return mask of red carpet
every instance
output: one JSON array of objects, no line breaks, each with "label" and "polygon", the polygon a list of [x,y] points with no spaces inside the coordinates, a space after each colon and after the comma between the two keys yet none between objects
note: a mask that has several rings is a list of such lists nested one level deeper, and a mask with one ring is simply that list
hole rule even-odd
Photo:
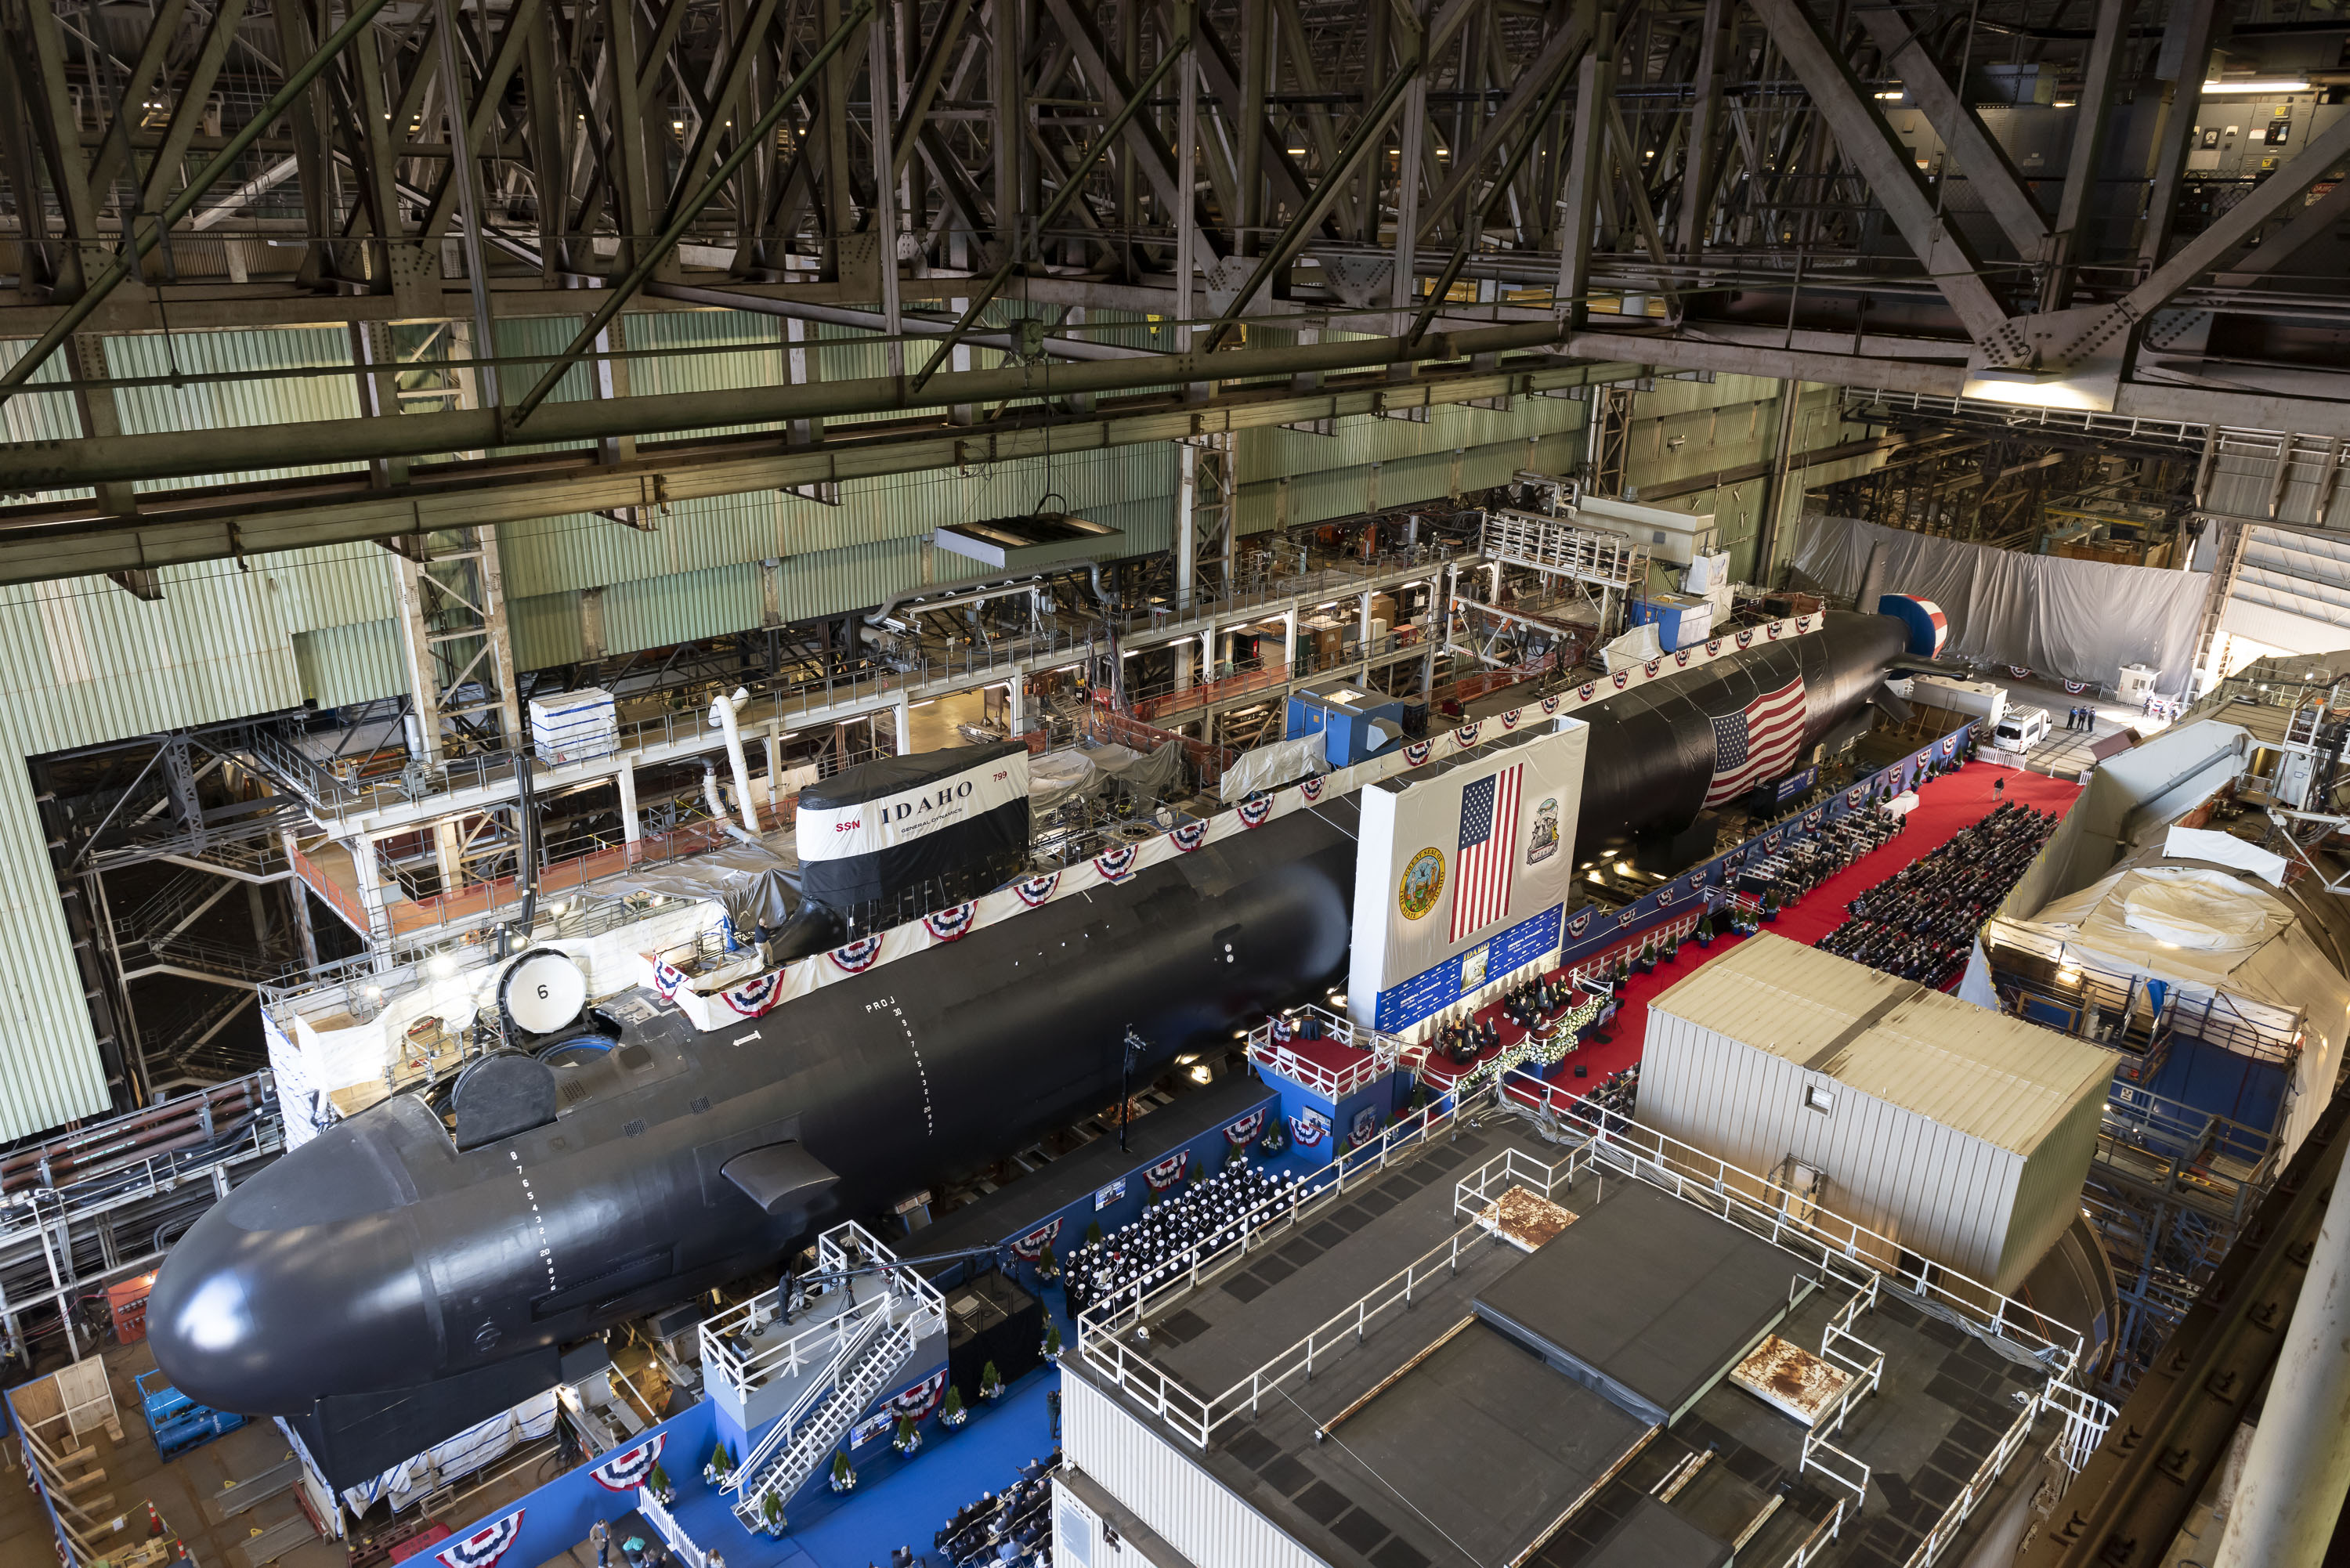
[{"label": "red carpet", "polygon": [[[1908,830],[1816,888],[1762,929],[1791,940],[1814,944],[1845,920],[1847,903],[1942,845],[1989,813],[2001,798],[2061,813],[2077,796],[2081,786],[2039,774],[2000,768],[1980,762],[1922,787],[1919,805],[1908,815]],[[1743,939],[1722,936],[1708,950],[1685,942],[1676,961],[1628,980],[1607,1044],[1595,1039],[1567,1056],[1548,1076],[1574,1094],[1586,1092],[1610,1074],[1638,1063],[1644,1046],[1648,1002],[1711,959],[1729,950]],[[1521,1033],[1503,1023],[1504,1044],[1516,1040]],[[1992,785],[2004,779],[2004,794],[1995,798]],[[1587,1069],[1586,1079],[1573,1077],[1578,1064]],[[1638,940],[1625,945],[1636,954]]]}]

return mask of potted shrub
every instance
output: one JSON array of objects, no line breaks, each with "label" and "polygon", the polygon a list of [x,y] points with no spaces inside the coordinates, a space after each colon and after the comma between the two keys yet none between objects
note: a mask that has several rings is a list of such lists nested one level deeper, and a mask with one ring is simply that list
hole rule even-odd
[{"label": "potted shrub", "polygon": [[734,1469],[734,1461],[726,1445],[723,1441],[716,1444],[710,1460],[705,1466],[703,1472],[705,1484],[714,1490],[722,1487]]},{"label": "potted shrub", "polygon": [[657,1462],[653,1466],[645,1483],[646,1488],[664,1508],[674,1502],[675,1493],[673,1485],[664,1468]]},{"label": "potted shrub", "polygon": [[1059,1276],[1061,1271],[1055,1252],[1049,1244],[1043,1249],[1035,1265],[1039,1282],[1049,1283]]},{"label": "potted shrub", "polygon": [[1692,935],[1701,948],[1710,949],[1715,938],[1715,918],[1712,910],[1709,909],[1701,913],[1692,931]]},{"label": "potted shrub", "polygon": [[[761,1528],[769,1537],[779,1538],[785,1533],[786,1526],[783,1500],[779,1494],[770,1491],[761,1501]],[[836,1491],[852,1490],[857,1480],[853,1470],[847,1471],[845,1483],[839,1468],[846,1465],[846,1456],[842,1455],[836,1458],[836,1469],[832,1484]]]},{"label": "potted shrub", "polygon": [[892,1439],[892,1447],[899,1454],[910,1457],[919,1449],[921,1440],[915,1420],[910,1415],[900,1415]]},{"label": "potted shrub", "polygon": [[946,1391],[941,1409],[941,1423],[945,1429],[953,1430],[962,1428],[969,1420],[969,1412],[963,1403],[959,1388],[951,1383]]},{"label": "potted shrub", "polygon": [[979,1392],[982,1398],[993,1402],[1000,1398],[1004,1391],[999,1370],[992,1359],[983,1364]]},{"label": "potted shrub", "polygon": [[[846,1450],[837,1450],[833,1463],[830,1488],[835,1493],[846,1493],[854,1490],[857,1484],[858,1477]],[[780,1533],[781,1501],[771,1492],[767,1499],[766,1511],[773,1533]]]},{"label": "potted shrub", "polygon": [[1062,1351],[1063,1344],[1061,1333],[1056,1324],[1048,1323],[1045,1329],[1042,1348],[1045,1361],[1056,1363]]},{"label": "potted shrub", "polygon": [[1098,1220],[1089,1223],[1085,1235],[1085,1241],[1089,1244],[1099,1243],[1105,1237]]},{"label": "potted shrub", "polygon": [[1658,951],[1655,937],[1651,936],[1645,940],[1640,952],[1638,963],[1638,972],[1645,974],[1653,971],[1657,966]]},{"label": "potted shrub", "polygon": [[1660,950],[1660,961],[1670,964],[1676,959],[1680,940],[1679,934],[1668,933],[1664,940]]},{"label": "potted shrub", "polygon": [[1775,886],[1766,889],[1762,897],[1762,919],[1766,922],[1775,923],[1779,916],[1781,904],[1780,896]]}]

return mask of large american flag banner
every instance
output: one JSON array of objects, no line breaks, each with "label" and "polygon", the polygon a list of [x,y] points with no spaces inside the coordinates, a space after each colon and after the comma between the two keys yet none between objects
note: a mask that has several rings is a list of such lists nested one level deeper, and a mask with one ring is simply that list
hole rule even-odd
[{"label": "large american flag banner", "polygon": [[1777,690],[1753,699],[1741,710],[1711,720],[1717,747],[1713,778],[1703,805],[1711,809],[1790,769],[1800,748],[1805,722],[1805,688],[1800,673]]},{"label": "large american flag banner", "polygon": [[1463,790],[1450,941],[1456,942],[1506,915],[1510,902],[1523,764],[1519,763],[1468,785]]}]

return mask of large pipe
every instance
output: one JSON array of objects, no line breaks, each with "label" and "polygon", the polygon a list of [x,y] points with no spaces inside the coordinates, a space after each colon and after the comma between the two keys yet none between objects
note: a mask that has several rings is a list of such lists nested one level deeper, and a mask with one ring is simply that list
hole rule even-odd
[{"label": "large pipe", "polygon": [[[1086,393],[1111,393],[1187,383],[1278,378],[1427,361],[1440,362],[1565,344],[1568,328],[1555,320],[1431,335],[1417,348],[1394,336],[1208,353],[1196,348],[1135,360],[944,373],[917,394],[902,376],[619,400],[589,400],[545,405],[529,422],[526,440],[535,444],[581,445],[609,438],[658,435],[714,426],[767,423]],[[29,491],[277,467],[295,460],[318,465],[494,449],[511,440],[501,410],[466,410],[390,419],[357,418],[270,427],[13,443],[0,448],[0,491]]]},{"label": "large pipe", "polygon": [[2241,1479],[2214,1562],[2214,1568],[2312,1568],[2324,1562],[2350,1480],[2350,1160],[2345,1160],[2338,1173],[2270,1385],[2266,1406],[2246,1454]]},{"label": "large pipe", "polygon": [[[712,722],[723,731],[736,792],[737,806],[743,826],[754,842],[757,842],[760,830],[739,722],[739,711],[750,700],[747,689],[738,688],[733,694],[715,697],[711,708]],[[714,814],[723,819],[723,812]]]}]

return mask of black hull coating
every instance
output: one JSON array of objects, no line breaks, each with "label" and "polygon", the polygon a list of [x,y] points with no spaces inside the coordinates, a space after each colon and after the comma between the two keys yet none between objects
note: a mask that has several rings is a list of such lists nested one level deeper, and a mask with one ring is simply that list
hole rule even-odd
[{"label": "black hull coating", "polygon": [[[875,1210],[1117,1097],[1123,1032],[1133,1023],[1156,1047],[1146,1078],[1167,1059],[1341,981],[1349,946],[1353,811],[1344,802],[1320,815],[1299,813],[1110,887],[1056,902],[943,948],[840,981],[737,1027],[704,1034],[668,1010],[629,1032],[628,1046],[562,1075],[590,1091],[549,1125],[463,1154],[415,1096],[397,1096],[322,1134],[254,1179],[199,1220],[165,1260],[147,1318],[159,1366],[195,1401],[247,1413],[298,1415],[322,1397],[404,1388],[570,1340],[774,1262],[819,1228]],[[817,1209],[769,1217],[720,1173],[737,1153],[795,1137],[841,1179]]]},{"label": "black hull coating", "polygon": [[1593,724],[1576,839],[1576,858],[1647,829],[1685,827],[1700,815],[1712,775],[1716,746],[1711,719],[1739,711],[1753,698],[1779,689],[1799,672],[1805,685],[1806,710],[1803,746],[1806,752],[1857,710],[1880,685],[1887,664],[1904,648],[1901,623],[1885,616],[1829,612],[1820,632],[1756,647],[1743,656],[1645,685],[1579,712]]},{"label": "black hull coating", "polygon": [[[774,1263],[822,1227],[876,1210],[1115,1099],[1124,1031],[1134,1024],[1155,1046],[1145,1078],[1166,1060],[1340,982],[1348,958],[1356,806],[1341,799],[922,953],[838,982],[741,1025],[702,1034],[670,1009],[629,1028],[618,1049],[559,1074],[555,1122],[463,1153],[420,1099],[400,1096],[328,1130],[246,1183],[192,1226],[161,1266],[147,1323],[159,1366],[193,1400],[242,1413],[300,1415],[324,1401],[475,1376]],[[1586,710],[1594,723],[1578,845],[1696,816],[1712,771],[1711,719],[1803,672],[1808,746],[1860,706],[1903,643],[1900,625],[1883,617],[1830,616],[1826,628]],[[738,1154],[794,1139],[839,1179],[813,1206],[770,1216],[721,1173]]]}]

